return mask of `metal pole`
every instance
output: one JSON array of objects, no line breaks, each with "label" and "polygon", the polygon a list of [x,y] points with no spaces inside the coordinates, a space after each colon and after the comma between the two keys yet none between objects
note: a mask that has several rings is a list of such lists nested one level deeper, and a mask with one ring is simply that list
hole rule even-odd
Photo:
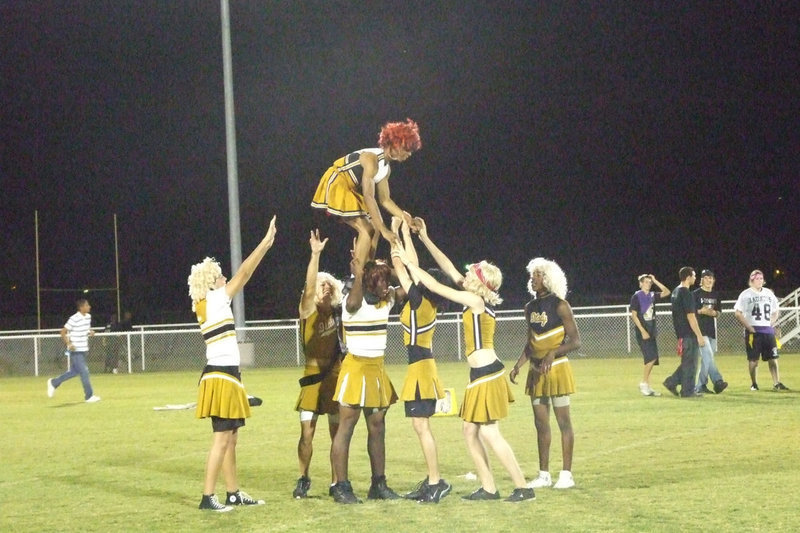
[{"label": "metal pole", "polygon": [[116,285],[117,307],[117,320],[120,321],[122,320],[120,298],[120,275],[119,266],[118,243],[117,218],[116,212],[113,216],[114,226],[115,259],[116,275]]},{"label": "metal pole", "polygon": [[[231,253],[231,277],[240,267],[242,262],[240,221],[238,185],[236,139],[232,74],[232,64],[230,34],[230,20],[228,0],[221,0],[221,14],[222,36],[224,83],[224,92],[228,188],[229,212],[229,226]],[[233,310],[235,325],[241,343],[245,334],[241,329],[245,324],[244,301],[244,291],[240,291],[233,299]]]},{"label": "metal pole", "polygon": [[40,278],[39,255],[39,240],[38,217],[38,210],[35,210],[35,240],[36,284],[37,314],[37,329],[41,331],[41,314],[40,291]]}]

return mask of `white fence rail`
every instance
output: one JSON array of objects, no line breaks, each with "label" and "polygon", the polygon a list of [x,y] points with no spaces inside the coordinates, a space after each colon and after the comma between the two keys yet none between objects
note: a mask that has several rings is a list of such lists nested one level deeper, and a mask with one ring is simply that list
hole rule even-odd
[{"label": "white fence rail", "polygon": [[[166,326],[136,326],[133,331],[121,333],[98,333],[90,339],[89,365],[93,372],[111,371],[112,367],[126,373],[186,370],[199,370],[205,362],[205,346],[196,324],[177,324]],[[575,357],[607,358],[640,356],[634,337],[628,305],[596,307],[575,307],[574,312],[582,340],[582,348]],[[68,366],[63,343],[56,329],[36,332],[28,331],[5,332],[0,335],[0,375],[56,375]],[[298,320],[251,321],[239,333],[243,367],[277,367],[298,366],[303,364]],[[515,361],[523,348],[526,338],[523,310],[499,311],[494,345],[502,360]],[[434,352],[439,361],[460,361],[464,356],[460,316],[456,313],[440,314],[434,341]],[[742,329],[732,311],[733,302],[723,302],[723,313],[718,319],[718,348],[725,352],[743,351]],[[659,349],[662,354],[675,353],[676,343],[668,304],[656,304]],[[392,316],[389,323],[386,357],[387,363],[402,363],[406,361],[406,352],[402,340],[402,329],[396,316]],[[796,340],[783,346],[785,353],[796,349]],[[782,308],[782,313],[797,313],[798,307]]]}]

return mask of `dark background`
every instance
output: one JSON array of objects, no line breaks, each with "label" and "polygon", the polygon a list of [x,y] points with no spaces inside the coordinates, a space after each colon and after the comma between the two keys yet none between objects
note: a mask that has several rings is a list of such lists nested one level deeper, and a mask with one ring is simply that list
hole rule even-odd
[{"label": "dark background", "polygon": [[[374,146],[382,123],[412,117],[420,126],[424,148],[392,171],[391,188],[398,205],[427,220],[431,236],[458,265],[487,258],[504,270],[504,309],[521,307],[527,299],[525,264],[536,255],[556,259],[569,277],[572,304],[627,303],[639,273],[651,272],[672,288],[681,265],[715,269],[718,288],[732,298],[746,286],[747,273],[760,267],[779,296],[800,285],[797,245],[799,182],[800,9],[797,4],[653,2],[280,2],[232,1],[231,22],[243,257],[259,242],[273,213],[278,215],[277,241],[244,293],[248,319],[294,317],[308,256],[308,231],[317,225],[330,238],[321,267],[343,277],[347,273],[351,232],[312,212],[309,202],[321,174],[335,158],[355,149]],[[0,7],[1,192],[0,327],[36,327],[35,213],[38,209],[41,287],[61,290],[42,292],[43,327],[62,326],[81,287],[89,289],[97,326],[116,308],[115,285],[113,214],[117,214],[122,306],[133,311],[135,323],[193,321],[185,282],[192,264],[211,254],[230,270],[220,5],[211,0],[61,1],[5,1]]]}]

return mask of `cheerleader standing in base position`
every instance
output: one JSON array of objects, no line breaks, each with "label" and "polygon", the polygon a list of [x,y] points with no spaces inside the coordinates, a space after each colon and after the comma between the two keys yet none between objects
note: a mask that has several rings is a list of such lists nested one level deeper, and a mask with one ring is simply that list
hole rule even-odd
[{"label": "cheerleader standing in base position", "polygon": [[[240,374],[240,356],[231,307],[232,298],[242,290],[267,252],[273,244],[276,231],[274,215],[266,235],[229,282],[222,273],[220,265],[212,258],[207,257],[200,263],[193,265],[188,280],[192,309],[196,314],[206,345],[207,362],[200,380],[196,414],[197,418],[210,417],[214,436],[206,463],[203,494],[199,508],[219,512],[231,511],[234,505],[255,505],[264,504],[264,500],[255,500],[239,489],[236,467],[236,448],[239,428],[245,425],[245,418],[250,417],[250,407]],[[227,489],[226,504],[220,503],[215,494],[216,483],[221,470]]]},{"label": "cheerleader standing in base position", "polygon": [[474,462],[481,487],[462,499],[469,500],[496,500],[500,499],[488,461],[486,445],[493,451],[512,478],[515,488],[505,501],[516,502],[535,499],[534,489],[526,487],[526,481],[512,449],[500,432],[499,420],[507,416],[509,404],[513,399],[502,362],[497,357],[493,344],[495,320],[493,306],[503,302],[496,291],[502,283],[502,274],[497,267],[485,261],[471,265],[463,276],[428,237],[424,222],[417,218],[420,238],[440,267],[462,290],[454,289],[440,283],[412,262],[403,248],[397,245],[393,253],[398,256],[411,274],[419,279],[430,290],[452,301],[464,305],[463,320],[467,361],[470,366],[470,381],[465,392],[460,414],[464,422],[462,428],[468,450]]},{"label": "cheerleader standing in base position", "polygon": [[[432,351],[432,341],[435,329],[437,311],[444,299],[423,286],[417,277],[409,274],[396,253],[392,258],[396,274],[400,284],[407,294],[407,301],[400,312],[400,321],[404,331],[403,336],[408,352],[408,371],[400,397],[404,402],[406,417],[411,419],[412,425],[418,437],[428,471],[426,478],[418,484],[416,489],[403,497],[425,503],[437,503],[452,490],[451,485],[440,476],[437,447],[430,425],[430,417],[435,413],[437,400],[444,398],[444,389],[439,379],[436,363]],[[409,226],[402,222],[402,233],[405,249],[411,263],[419,265]],[[440,269],[429,269],[428,273],[444,285],[448,282],[446,276]],[[396,235],[402,221],[396,217],[392,218],[392,230]]]}]

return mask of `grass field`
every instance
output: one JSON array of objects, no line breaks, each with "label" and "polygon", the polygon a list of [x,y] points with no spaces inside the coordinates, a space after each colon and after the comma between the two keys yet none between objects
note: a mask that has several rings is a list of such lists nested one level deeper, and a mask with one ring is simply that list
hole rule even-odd
[{"label": "grass field", "polygon": [[[658,386],[665,396],[647,399],[639,394],[640,359],[573,360],[579,392],[573,396],[572,414],[576,435],[574,470],[577,487],[572,491],[537,490],[537,501],[518,504],[460,501],[478,485],[463,476],[473,469],[463,441],[457,416],[433,419],[443,476],[453,484],[453,493],[437,505],[420,505],[410,501],[368,502],[358,506],[337,506],[327,495],[329,441],[325,421],[320,421],[312,470],[312,498],[298,502],[290,497],[297,475],[296,445],[299,426],[294,408],[300,369],[264,369],[244,371],[249,392],[264,399],[239,435],[238,464],[242,489],[267,501],[267,505],[220,514],[198,511],[204,463],[211,436],[209,421],[195,420],[193,410],[153,411],[154,406],[193,402],[200,369],[194,372],[91,376],[101,403],[83,404],[79,378],[65,383],[51,400],[46,397],[46,378],[8,378],[0,380],[0,415],[5,427],[0,446],[0,531],[349,531],[665,531],[800,531],[797,508],[800,491],[800,392],[750,391],[744,355],[718,355],[718,365],[731,386],[721,395],[689,400],[677,399]],[[426,473],[416,437],[398,405],[387,414],[387,474],[389,485],[399,492],[409,491]],[[530,405],[517,385],[510,416],[500,424],[528,478],[537,474],[536,442]],[[358,424],[350,455],[350,476],[357,495],[364,498],[370,482],[364,423]],[[467,364],[440,364],[442,380],[460,396],[467,379]],[[790,388],[800,389],[800,354],[785,354],[780,358],[782,378]],[[677,357],[664,357],[654,372],[654,386],[677,366]],[[502,496],[513,488],[506,473],[495,459],[492,464]],[[558,433],[555,421],[551,471],[556,476],[561,465]],[[406,373],[401,365],[388,368],[397,388]],[[759,367],[763,390],[771,385],[766,363]]]}]

